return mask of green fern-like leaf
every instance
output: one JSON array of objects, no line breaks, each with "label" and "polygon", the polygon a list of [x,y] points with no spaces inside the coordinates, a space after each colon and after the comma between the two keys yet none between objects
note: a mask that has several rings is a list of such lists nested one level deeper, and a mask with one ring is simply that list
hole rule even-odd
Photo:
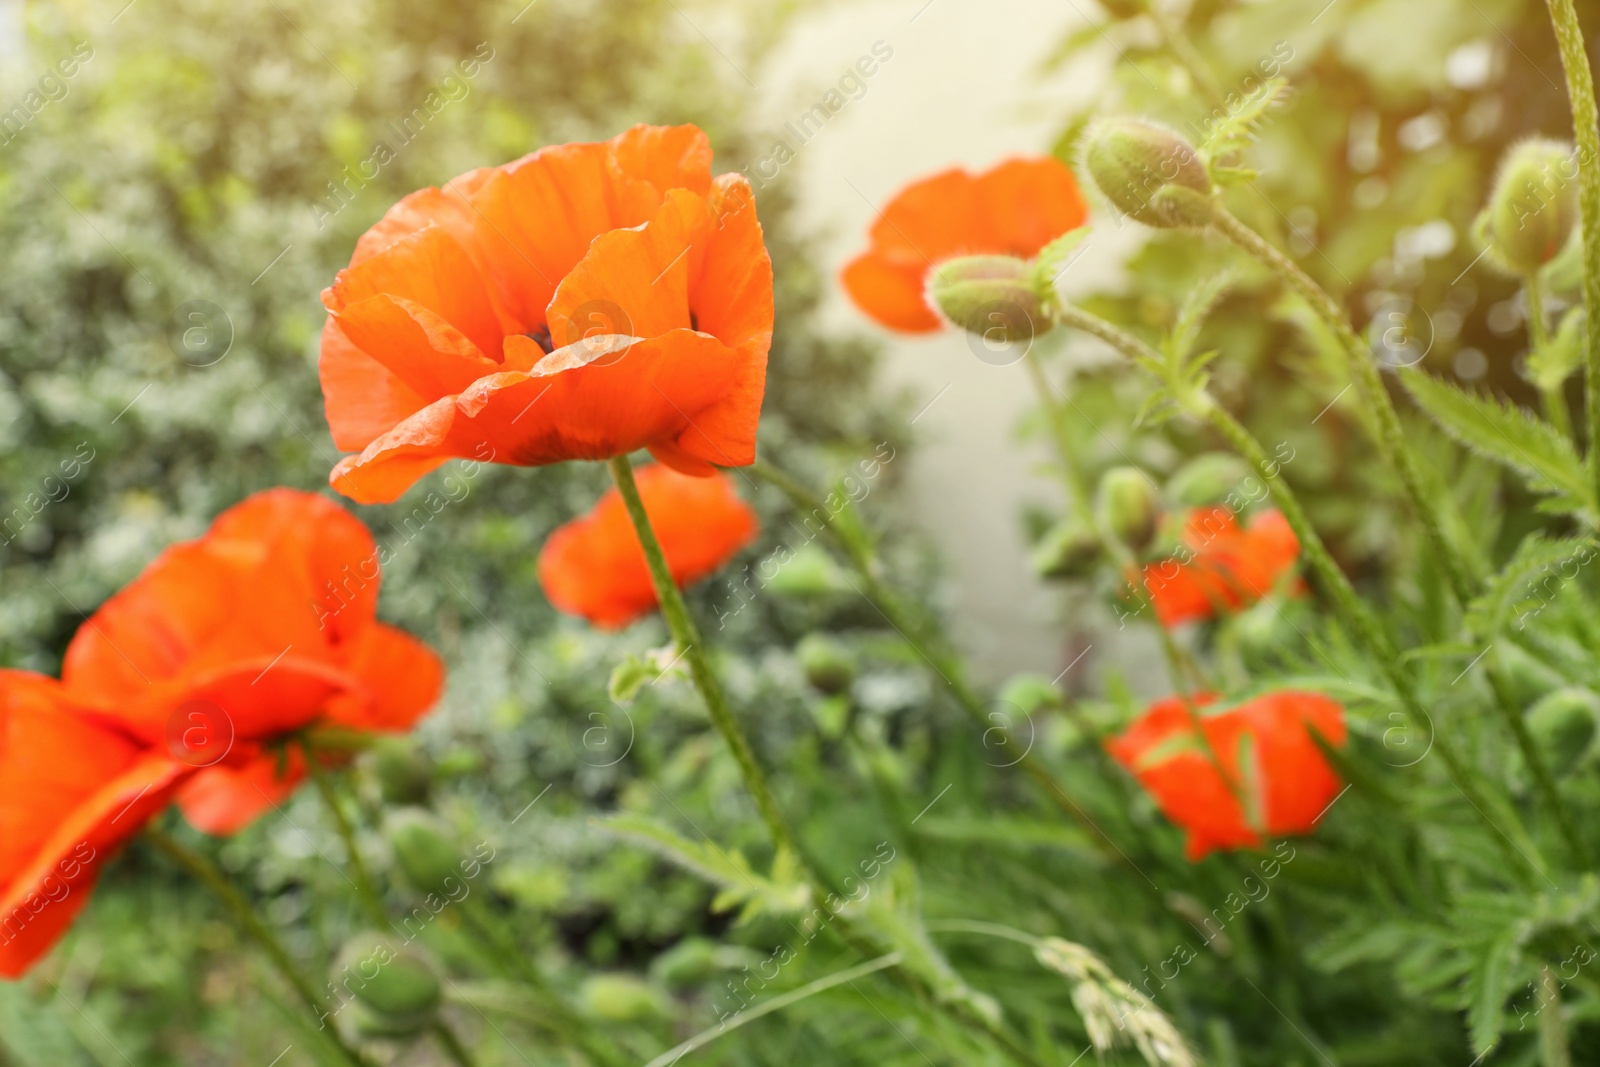
[{"label": "green fern-like leaf", "polygon": [[[1495,575],[1486,591],[1469,607],[1468,621],[1474,632],[1487,638],[1500,634],[1515,618],[1522,619],[1537,613],[1555,595],[1563,581],[1573,576],[1562,573],[1569,560],[1579,565],[1592,559],[1600,548],[1600,544],[1590,538],[1550,539],[1536,533],[1522,541],[1513,557]],[[1550,568],[1555,568],[1554,573],[1545,577]]]},{"label": "green fern-like leaf", "polygon": [[1583,466],[1570,442],[1550,426],[1515,406],[1487,397],[1468,394],[1418,371],[1409,369],[1400,371],[1403,383],[1421,408],[1452,437],[1475,452],[1521,473],[1535,491],[1553,494],[1567,511],[1594,511],[1594,505]]},{"label": "green fern-like leaf", "polygon": [[721,889],[711,905],[715,911],[730,911],[739,907],[741,920],[747,920],[759,914],[794,914],[804,911],[811,902],[811,890],[798,876],[798,863],[782,852],[774,862],[770,878],[756,873],[744,855],[736,849],[725,849],[708,840],[702,843],[689,840],[670,828],[640,816],[620,815],[597,820],[598,824],[608,831],[639,842]]}]

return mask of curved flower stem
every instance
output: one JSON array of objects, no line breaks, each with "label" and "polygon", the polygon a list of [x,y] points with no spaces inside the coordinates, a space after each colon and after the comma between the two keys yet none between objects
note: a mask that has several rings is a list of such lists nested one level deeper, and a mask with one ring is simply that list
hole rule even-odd
[{"label": "curved flower stem", "polygon": [[[146,838],[161,852],[208,888],[231,913],[241,929],[257,943],[310,1011],[321,1023],[332,1015],[325,1002],[300,972],[286,950],[267,926],[256,915],[249,902],[216,866],[203,855],[185,846],[161,830],[151,827],[145,831]],[[367,1061],[360,1053],[346,1045],[333,1029],[323,1028],[322,1032],[352,1067],[368,1067]]]},{"label": "curved flower stem", "polygon": [[458,1036],[446,1025],[441,1021],[436,1021],[432,1028],[432,1032],[439,1043],[460,1067],[477,1067],[475,1059]]},{"label": "curved flower stem", "polygon": [[[835,523],[825,517],[824,524],[838,542],[866,587],[856,589],[924,659],[930,670],[948,689],[959,706],[978,727],[986,731],[994,726],[989,709],[965,679],[965,669],[960,657],[942,636],[933,633],[919,623],[881,579],[875,553],[850,524]],[[1137,871],[1137,867],[1089,816],[1031,749],[1017,763],[1059,810],[1089,833],[1103,854]],[[759,461],[748,469],[751,473],[779,489],[802,512],[828,517],[829,513],[823,502],[798,480],[767,463]]]},{"label": "curved flower stem", "polygon": [[358,896],[370,920],[374,922],[379,930],[391,929],[391,921],[383,906],[377,887],[359,852],[354,828],[345,813],[325,770],[320,766],[310,745],[302,744],[302,751],[310,776],[321,799],[332,819],[346,851]]},{"label": "curved flower stem", "polygon": [[607,464],[641,543],[665,620],[690,669],[692,679],[703,700],[712,721],[739,766],[744,783],[751,794],[775,846],[803,859],[805,855],[777,804],[754,753],[739,726],[706,654],[707,650],[676,585],[640,497],[627,455],[611,458]]},{"label": "curved flower stem", "polygon": [[[1439,515],[1425,495],[1414,458],[1406,446],[1398,413],[1370,353],[1337,303],[1291,259],[1222,207],[1215,207],[1213,225],[1256,259],[1284,277],[1337,336],[1347,351],[1347,361],[1377,422],[1377,444],[1388,465],[1396,472],[1434,557],[1440,561],[1460,605],[1467,606],[1480,589],[1445,537]],[[1587,850],[1557,789],[1546,760],[1530,734],[1520,708],[1510,698],[1510,690],[1496,661],[1487,667],[1496,709],[1503,719],[1533,777],[1540,799],[1553,815],[1563,839],[1579,864],[1587,863]],[[1281,479],[1272,479],[1275,488],[1283,488]]]},{"label": "curved flower stem", "polygon": [[1214,210],[1213,226],[1237,245],[1287,281],[1336,335],[1346,351],[1347,362],[1377,423],[1377,444],[1387,464],[1396,472],[1411,508],[1422,525],[1432,553],[1440,560],[1459,602],[1466,605],[1477,591],[1476,585],[1445,537],[1439,516],[1425,494],[1413,458],[1405,445],[1404,432],[1396,409],[1367,346],[1361,341],[1343,310],[1297,263],[1219,205]]},{"label": "curved flower stem", "polygon": [[[1589,323],[1600,322],[1600,134],[1594,84],[1583,35],[1573,0],[1546,0],[1562,61],[1573,118],[1578,167],[1579,199],[1583,247],[1583,283],[1585,307]],[[1600,500],[1600,328],[1586,330],[1585,401],[1590,470],[1595,482],[1595,497]]]},{"label": "curved flower stem", "polygon": [[[1524,290],[1527,307],[1530,341],[1535,352],[1543,350],[1549,345],[1550,337],[1544,309],[1543,286],[1537,272],[1524,277]],[[1569,440],[1576,441],[1565,397],[1564,381],[1541,382],[1539,386],[1547,417],[1557,431]]]},{"label": "curved flower stem", "polygon": [[[814,893],[829,883],[801,846],[779,809],[754,754],[739,727],[706,654],[706,650],[674,580],[643,505],[626,455],[609,459],[608,466],[643,549],[662,611],[675,641],[684,649],[682,654],[690,666],[691,675],[712,720],[732,752],[776,847],[793,855],[802,866]],[[966,1026],[984,1033],[1018,1062],[1034,1067],[1043,1067],[1035,1055],[1002,1025],[961,1002],[945,1002],[938,1005]],[[846,942],[866,954],[868,939],[854,932],[849,923],[840,923]],[[931,998],[932,992],[920,978],[907,976],[907,984],[917,993]]]},{"label": "curved flower stem", "polygon": [[[1325,546],[1294,493],[1283,478],[1273,476],[1275,469],[1264,448],[1242,424],[1204,393],[1188,401],[1189,412],[1209,423],[1269,486],[1321,586],[1347,624],[1372,654],[1410,715],[1420,721],[1432,722],[1400,663],[1398,648],[1380,621],[1362,601]],[[1485,798],[1471,771],[1445,731],[1433,729],[1434,742],[1455,784],[1472,805],[1509,861],[1518,868],[1524,865],[1541,874],[1544,866],[1536,860],[1526,830],[1516,823],[1515,828],[1523,844],[1512,842],[1488,815]],[[1061,304],[1056,315],[1061,323],[1090,333],[1106,341],[1136,363],[1160,362],[1159,354],[1132,335],[1074,306]]]}]

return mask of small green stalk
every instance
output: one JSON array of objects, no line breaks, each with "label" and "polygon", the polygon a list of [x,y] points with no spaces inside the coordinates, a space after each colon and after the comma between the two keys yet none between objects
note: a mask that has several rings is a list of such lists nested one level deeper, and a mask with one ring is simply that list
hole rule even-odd
[{"label": "small green stalk", "polygon": [[[1527,307],[1530,341],[1535,352],[1544,351],[1551,341],[1545,313],[1542,284],[1537,274],[1530,274],[1524,278],[1524,290]],[[1547,417],[1554,427],[1569,440],[1575,440],[1573,429],[1565,397],[1564,381],[1540,381],[1539,387]]]},{"label": "small green stalk", "polygon": [[[209,859],[183,845],[163,831],[150,827],[145,832],[146,838],[161,852],[208,888],[231,913],[241,929],[259,945],[282,976],[319,1021],[325,1020],[332,1015],[326,1003],[305,978],[280,941],[255,913],[248,901]],[[334,1030],[325,1027],[322,1032],[352,1067],[369,1067],[365,1058],[342,1041]]]},{"label": "small green stalk", "polygon": [[433,1024],[432,1031],[439,1044],[443,1047],[453,1061],[461,1067],[477,1067],[475,1059],[457,1035],[441,1021]]},{"label": "small green stalk", "polygon": [[360,854],[354,828],[346,815],[326,772],[319,764],[311,745],[302,744],[302,753],[312,781],[332,819],[345,849],[359,899],[369,918],[379,930],[391,930],[392,923],[383,905],[375,883]]},{"label": "small green stalk", "polygon": [[[1579,200],[1583,246],[1583,280],[1584,304],[1589,323],[1600,323],[1600,133],[1594,85],[1582,29],[1572,0],[1546,0],[1558,45],[1572,110],[1578,162]],[[1585,400],[1590,472],[1595,481],[1594,495],[1600,500],[1600,329],[1587,329],[1585,360]]]}]

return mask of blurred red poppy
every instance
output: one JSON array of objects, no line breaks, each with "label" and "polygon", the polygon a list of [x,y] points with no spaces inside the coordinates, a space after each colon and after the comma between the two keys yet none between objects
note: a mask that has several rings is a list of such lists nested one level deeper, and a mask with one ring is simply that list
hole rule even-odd
[{"label": "blurred red poppy", "polygon": [[[558,528],[545,543],[538,562],[539,579],[552,605],[565,612],[582,616],[604,629],[619,629],[659,604],[642,549],[618,491],[608,490],[589,513]],[[654,465],[638,470],[636,478],[642,500],[675,582],[682,588],[714,572],[756,536],[760,527],[755,512],[737,496],[725,475],[704,479],[686,476],[664,466]]]},{"label": "blurred red poppy", "polygon": [[911,183],[890,199],[869,232],[869,249],[846,265],[841,274],[842,285],[860,309],[880,324],[901,332],[922,333],[940,329],[943,321],[930,307],[924,296],[927,273],[941,262],[961,255],[1002,254],[1030,259],[1053,239],[1085,223],[1088,209],[1071,170],[1053,157],[1010,159],[977,176],[957,167]]},{"label": "blurred red poppy", "polygon": [[19,977],[60,938],[85,905],[105,861],[167,804],[193,768],[151,750],[77,706],[54,679],[22,671],[0,670],[0,977]]},{"label": "blurred red poppy", "polygon": [[[1343,746],[1348,735],[1342,706],[1328,697],[1308,692],[1288,690],[1270,693],[1214,715],[1200,712],[1202,729],[1216,762],[1204,751],[1190,711],[1178,696],[1156,702],[1120,736],[1106,743],[1109,753],[1138,779],[1167,817],[1187,830],[1186,856],[1196,862],[1214,849],[1258,848],[1266,837],[1309,833],[1340,791],[1343,783],[1311,736],[1313,731],[1331,746]],[[1213,695],[1201,694],[1190,699],[1196,711],[1216,702]]]},{"label": "blurred red poppy", "polygon": [[331,316],[323,333],[320,372],[328,421],[337,446],[361,453],[341,460],[330,477],[336,490],[360,502],[389,502],[429,471],[456,457],[532,467],[573,459],[605,459],[647,447],[662,462],[693,475],[752,462],[773,324],[772,274],[749,183],[739,174],[711,175],[711,150],[705,134],[693,126],[635,127],[608,142],[550,146],[502,167],[480,169],[404,198],[359,241],[351,261],[322,296]]},{"label": "blurred red poppy", "polygon": [[170,547],[83,624],[66,650],[62,680],[73,698],[106,709],[134,736],[201,770],[177,798],[191,822],[210,833],[232,833],[293,791],[305,768],[271,747],[290,733],[317,724],[357,731],[409,729],[435,701],[443,682],[442,664],[425,644],[375,620],[381,556],[365,526],[336,504],[314,494],[278,488],[258,494],[220,514],[202,538]]},{"label": "blurred red poppy", "polygon": [[1239,526],[1236,515],[1226,507],[1196,508],[1186,515],[1182,540],[1189,553],[1187,560],[1173,558],[1146,565],[1142,576],[1160,622],[1169,627],[1214,616],[1220,610],[1236,610],[1254,603],[1273,590],[1299,557],[1300,543],[1284,516],[1274,509],[1256,513],[1244,529]]}]

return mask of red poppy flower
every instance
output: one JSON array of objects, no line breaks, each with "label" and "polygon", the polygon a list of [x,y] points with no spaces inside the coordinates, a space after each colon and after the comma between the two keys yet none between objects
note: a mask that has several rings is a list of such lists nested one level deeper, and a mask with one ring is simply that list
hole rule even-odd
[{"label": "red poppy flower", "polygon": [[64,657],[63,682],[74,698],[105,708],[133,735],[203,769],[178,798],[191,822],[207,832],[230,834],[292,791],[304,769],[291,761],[278,773],[283,754],[270,748],[286,735],[318,722],[353,730],[405,731],[434,703],[442,683],[442,664],[424,644],[375,620],[381,556],[365,526],[333,502],[312,494],[277,488],[251,497],[220,515],[203,537],[168,549],[79,628]]},{"label": "red poppy flower", "polygon": [[23,671],[0,670],[0,977],[19,977],[61,937],[87,901],[100,870],[111,854],[169,802],[174,790],[193,769],[151,750],[78,708],[56,680]]},{"label": "red poppy flower", "polygon": [[893,197],[871,228],[869,249],[846,265],[840,276],[843,286],[860,309],[882,325],[898,331],[918,333],[938,330],[943,322],[924,298],[926,277],[931,268],[953,257],[981,254],[1008,254],[1029,260],[1053,239],[1083,224],[1088,216],[1085,201],[1070,170],[1056,159],[1045,157],[1009,160],[977,176],[957,167],[911,183]]},{"label": "red poppy flower", "polygon": [[361,502],[389,502],[429,471],[456,457],[533,467],[572,459],[604,459],[647,447],[663,462],[693,475],[752,462],[773,324],[772,271],[748,182],[738,173],[712,177],[707,137],[696,127],[635,127],[608,142],[551,146],[502,167],[480,169],[404,198],[359,241],[351,261],[322,296],[331,316],[323,333],[320,371],[327,417],[336,445],[361,454],[341,460],[330,477],[336,490]]},{"label": "red poppy flower", "polygon": [[[1330,698],[1310,692],[1283,691],[1267,694],[1221,713],[1200,715],[1204,736],[1216,758],[1215,764],[1201,745],[1190,711],[1178,696],[1156,702],[1125,733],[1107,743],[1108,752],[1137,778],[1167,817],[1187,830],[1186,856],[1196,862],[1212,850],[1260,847],[1264,837],[1309,833],[1343,787],[1338,776],[1312,738],[1313,731],[1331,745],[1342,746],[1348,736],[1342,706]],[[1197,710],[1215,702],[1215,696],[1202,694],[1190,699]]]},{"label": "red poppy flower", "polygon": [[1300,545],[1286,519],[1276,510],[1259,511],[1242,530],[1234,513],[1226,507],[1197,508],[1187,514],[1182,541],[1189,551],[1187,561],[1174,558],[1146,565],[1142,574],[1160,622],[1167,627],[1212,617],[1220,609],[1232,611],[1250,605],[1272,591],[1298,558]]},{"label": "red poppy flower", "polygon": [[[551,603],[562,611],[583,616],[602,628],[619,629],[658,605],[645,556],[619,493],[612,487],[589,513],[554,530],[541,551],[538,566],[539,579]],[[640,496],[677,585],[684,587],[714,572],[755,537],[760,527],[755,512],[736,495],[728,478],[722,475],[704,479],[685,476],[664,466],[654,465],[640,469],[636,476]]]}]

